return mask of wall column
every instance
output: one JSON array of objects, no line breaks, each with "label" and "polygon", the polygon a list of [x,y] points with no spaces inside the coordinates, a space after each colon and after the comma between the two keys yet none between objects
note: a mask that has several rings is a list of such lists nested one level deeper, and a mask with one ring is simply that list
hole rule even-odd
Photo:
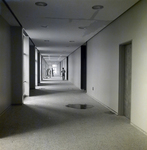
[{"label": "wall column", "polygon": [[35,46],[31,45],[30,48],[30,89],[35,89]]},{"label": "wall column", "polygon": [[16,104],[17,105],[22,104],[22,51],[23,53],[22,46],[23,48],[22,43],[22,28],[20,27],[11,27],[11,88],[12,100],[12,104]]}]

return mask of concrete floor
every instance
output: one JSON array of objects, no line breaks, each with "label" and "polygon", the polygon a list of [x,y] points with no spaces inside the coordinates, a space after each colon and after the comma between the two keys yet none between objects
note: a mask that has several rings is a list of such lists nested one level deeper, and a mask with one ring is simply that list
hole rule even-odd
[{"label": "concrete floor", "polygon": [[[147,136],[129,124],[129,120],[122,116],[117,116],[97,102],[78,89],[70,83],[66,81],[56,81],[52,80],[52,81],[42,83],[41,86],[36,89],[31,91],[31,96],[25,99],[24,105],[20,106],[12,106],[5,114],[0,117],[0,150],[147,150]],[[84,104],[93,105],[93,108],[85,109],[76,109],[67,107],[65,106],[69,104]]]}]

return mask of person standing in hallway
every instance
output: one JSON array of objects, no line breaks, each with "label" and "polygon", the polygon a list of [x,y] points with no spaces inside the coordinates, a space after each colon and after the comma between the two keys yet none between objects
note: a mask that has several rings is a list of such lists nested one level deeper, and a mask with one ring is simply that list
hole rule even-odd
[{"label": "person standing in hallway", "polygon": [[52,78],[54,75],[54,69],[52,67]]},{"label": "person standing in hallway", "polygon": [[62,74],[62,80],[65,80],[65,71],[63,67],[61,72]]},{"label": "person standing in hallway", "polygon": [[46,71],[46,78],[48,78],[49,74],[49,67]]},{"label": "person standing in hallway", "polygon": [[46,71],[46,75],[48,79],[49,78],[51,77],[51,71],[49,67]]}]

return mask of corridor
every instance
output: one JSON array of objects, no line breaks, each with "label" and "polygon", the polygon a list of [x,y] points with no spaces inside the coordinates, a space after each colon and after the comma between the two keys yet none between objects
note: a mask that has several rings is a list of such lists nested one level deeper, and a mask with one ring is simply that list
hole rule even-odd
[{"label": "corridor", "polygon": [[[74,85],[67,81],[63,81],[59,78],[55,77],[49,81],[43,81],[35,90],[31,90],[31,96],[24,99],[24,104],[21,106],[13,106],[8,109],[0,118],[0,150],[147,150],[147,137],[141,132],[132,126],[130,124],[129,120],[122,116],[117,116],[104,107],[100,104],[88,96],[85,92],[78,89]],[[78,109],[67,107],[66,106],[70,104],[85,104],[90,107],[82,109],[81,110],[79,106]]]}]

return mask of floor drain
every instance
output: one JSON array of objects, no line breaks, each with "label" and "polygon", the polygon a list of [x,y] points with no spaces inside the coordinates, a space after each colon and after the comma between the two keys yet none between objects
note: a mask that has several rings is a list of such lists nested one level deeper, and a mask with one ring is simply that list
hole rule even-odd
[{"label": "floor drain", "polygon": [[84,104],[70,104],[66,105],[66,107],[78,109],[88,109],[93,107],[95,106]]}]

